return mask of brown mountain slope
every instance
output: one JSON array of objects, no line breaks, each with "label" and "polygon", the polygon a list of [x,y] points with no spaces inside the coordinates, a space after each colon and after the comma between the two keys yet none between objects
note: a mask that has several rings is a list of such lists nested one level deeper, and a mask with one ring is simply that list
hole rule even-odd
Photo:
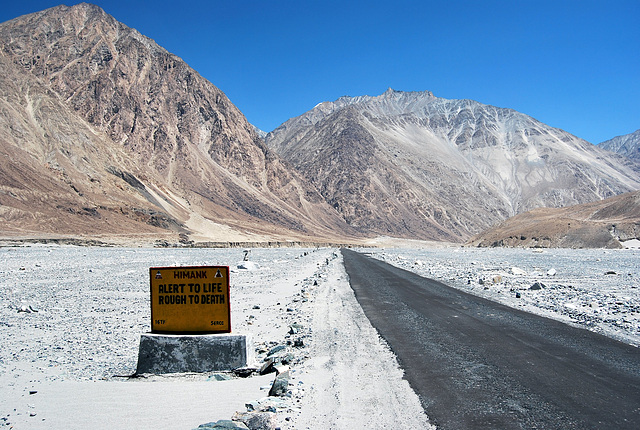
[{"label": "brown mountain slope", "polygon": [[497,246],[518,247],[614,248],[622,247],[619,242],[634,239],[640,239],[640,190],[600,201],[558,209],[540,208],[515,216],[476,236],[469,241],[470,245],[485,247]]},{"label": "brown mountain slope", "polygon": [[[486,226],[487,219],[477,216],[476,211],[486,216],[493,214],[492,208],[475,205],[476,201],[457,195],[456,185],[466,181],[460,172],[432,162],[422,154],[401,154],[378,143],[378,138],[363,122],[364,118],[354,107],[348,106],[303,132],[297,142],[284,150],[281,154],[302,172],[306,172],[307,177],[339,212],[351,226],[365,232],[383,235],[426,240],[455,241],[467,236],[469,230],[479,230]],[[479,195],[478,189],[469,185],[470,194]],[[505,211],[497,220],[508,216]]]},{"label": "brown mountain slope", "polygon": [[94,129],[31,76],[21,72],[0,55],[0,215],[4,234],[23,236],[40,236],[44,233],[64,235],[86,235],[95,232],[110,235],[149,235],[164,237],[167,233],[184,231],[177,222],[151,203],[137,190],[113,173],[127,171],[140,175],[127,154],[112,145],[108,136]]},{"label": "brown mountain slope", "polygon": [[390,89],[380,96],[343,97],[333,102],[321,103],[301,116],[291,119],[266,136],[267,144],[302,172],[353,227],[365,232],[391,236],[464,242],[472,236],[509,217],[537,207],[561,207],[598,200],[640,188],[640,165],[599,148],[562,130],[551,127],[514,110],[495,107],[469,100],[450,100],[436,97],[430,92],[403,92]]},{"label": "brown mountain slope", "polygon": [[[311,186],[267,149],[245,118],[220,90],[199,75],[181,60],[136,31],[120,23],[96,6],[82,4],[72,7],[60,6],[0,24],[0,53],[7,63],[13,63],[15,74],[27,74],[40,85],[30,87],[34,97],[42,90],[67,108],[68,112],[83,120],[101,138],[88,137],[88,145],[96,148],[87,158],[102,177],[106,171],[119,181],[119,185],[137,192],[154,211],[165,212],[195,238],[211,240],[270,238],[284,239],[333,238],[337,236],[351,236],[354,232]],[[79,153],[50,147],[76,138],[65,129],[56,128],[50,132],[61,137],[57,140],[33,139],[31,134],[43,134],[37,125],[27,122],[24,128],[35,127],[29,135],[15,134],[9,117],[0,124],[8,138],[2,145],[27,146],[37,153],[57,151],[77,165]],[[70,174],[60,162],[61,175],[67,175],[71,182],[68,186],[80,189],[84,179]],[[127,161],[125,166],[110,169],[114,151]],[[53,221],[39,228],[56,231],[58,223]],[[94,233],[103,233],[102,222],[94,222]],[[28,211],[30,197],[25,193],[22,208]],[[25,179],[25,188],[31,187],[38,178]],[[26,110],[30,101],[21,99]],[[63,212],[51,216],[58,220]],[[104,211],[98,207],[97,212],[101,217]],[[74,206],[71,211],[82,211]]]}]

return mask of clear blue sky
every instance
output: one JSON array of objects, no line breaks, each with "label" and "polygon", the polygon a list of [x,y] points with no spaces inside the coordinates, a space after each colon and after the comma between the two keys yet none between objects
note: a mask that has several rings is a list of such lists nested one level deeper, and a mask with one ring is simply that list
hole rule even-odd
[{"label": "clear blue sky", "polygon": [[[561,128],[594,143],[640,129],[640,0],[429,1],[270,0],[150,1],[95,0],[106,12],[149,37],[184,60],[224,92],[256,126],[268,132],[291,117],[302,114],[320,102],[334,100],[343,95],[379,95],[389,87],[405,91],[431,90],[438,97],[476,100],[483,103],[515,109],[555,127]],[[0,11],[0,22],[56,5],[64,0],[5,0]]]}]

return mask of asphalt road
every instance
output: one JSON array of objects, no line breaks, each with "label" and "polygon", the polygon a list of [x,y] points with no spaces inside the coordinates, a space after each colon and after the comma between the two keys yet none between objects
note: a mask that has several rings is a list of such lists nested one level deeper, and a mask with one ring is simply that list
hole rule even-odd
[{"label": "asphalt road", "polygon": [[410,384],[418,394],[428,416],[439,429],[640,429],[640,349],[591,332],[524,312],[466,293],[347,249],[343,253],[345,267],[355,294],[367,317],[396,354]]}]

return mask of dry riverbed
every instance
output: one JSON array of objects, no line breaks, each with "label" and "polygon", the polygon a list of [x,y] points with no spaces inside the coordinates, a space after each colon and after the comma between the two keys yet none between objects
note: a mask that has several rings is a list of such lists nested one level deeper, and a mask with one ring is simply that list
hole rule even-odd
[{"label": "dry riverbed", "polygon": [[[386,427],[429,428],[416,394],[409,387],[391,352],[368,322],[349,287],[338,249],[252,249],[247,266],[242,249],[180,249],[104,248],[37,246],[0,248],[0,322],[3,344],[0,354],[0,423],[16,429],[79,428],[193,429],[205,423],[226,419],[253,408],[275,411],[271,422],[281,428],[361,428]],[[270,351],[280,350],[271,356],[287,362],[290,377],[285,396],[267,398],[276,373],[242,378],[232,373],[180,374],[128,379],[136,370],[139,335],[150,330],[150,320],[148,268],[154,266],[192,266],[196,265],[230,265],[231,273],[232,332],[251,334],[256,348],[256,369],[264,363]]]}]

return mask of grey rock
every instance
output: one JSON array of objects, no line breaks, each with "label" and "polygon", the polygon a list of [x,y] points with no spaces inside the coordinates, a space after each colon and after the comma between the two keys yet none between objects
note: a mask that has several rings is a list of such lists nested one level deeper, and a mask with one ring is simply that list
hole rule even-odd
[{"label": "grey rock", "polygon": [[276,377],[269,392],[269,396],[282,396],[286,395],[288,388],[290,376],[288,371],[287,372],[279,373]]},{"label": "grey rock", "polygon": [[282,364],[287,365],[291,364],[295,359],[295,355],[293,353],[289,353],[283,356],[282,356],[280,360]]},{"label": "grey rock", "polygon": [[217,373],[212,375],[207,378],[207,381],[222,381],[234,379],[229,375],[227,374],[223,374]]},{"label": "grey rock", "polygon": [[218,420],[220,421],[212,422],[208,423],[199,425],[197,429],[193,430],[209,430],[228,429],[249,430],[248,426],[242,422],[229,420]]},{"label": "grey rock", "polygon": [[233,420],[242,422],[251,430],[274,430],[277,426],[276,414],[272,412],[236,412],[232,418]]},{"label": "grey rock", "polygon": [[253,402],[246,403],[245,406],[248,412],[258,411],[260,407],[260,405],[259,401],[251,401]]},{"label": "grey rock", "polygon": [[239,377],[244,378],[251,376],[251,375],[257,371],[257,369],[253,367],[242,367],[233,370],[233,373]]},{"label": "grey rock", "polygon": [[227,371],[245,366],[252,360],[253,350],[251,335],[241,335],[229,334],[194,336],[186,335],[168,335],[145,333],[140,336],[140,342],[136,374],[149,373],[161,374],[167,373]]},{"label": "grey rock", "polygon": [[255,411],[260,412],[277,412],[278,409],[286,409],[290,407],[289,403],[285,399],[281,399],[277,397],[265,397],[258,400],[253,401],[249,403],[245,404],[247,411],[251,412]]},{"label": "grey rock", "polygon": [[296,334],[300,332],[303,328],[303,327],[301,324],[295,323],[289,326],[289,334]]},{"label": "grey rock", "polygon": [[259,375],[263,375],[271,373],[276,372],[275,363],[275,359],[273,358],[269,358],[262,366],[259,371]]},{"label": "grey rock", "polygon": [[277,353],[286,349],[287,348],[283,345],[279,345],[277,346],[276,346],[270,350],[269,351],[267,355],[270,356],[271,356]]},{"label": "grey rock", "polygon": [[18,310],[18,313],[32,313],[31,309],[27,306],[26,305],[22,305]]}]

